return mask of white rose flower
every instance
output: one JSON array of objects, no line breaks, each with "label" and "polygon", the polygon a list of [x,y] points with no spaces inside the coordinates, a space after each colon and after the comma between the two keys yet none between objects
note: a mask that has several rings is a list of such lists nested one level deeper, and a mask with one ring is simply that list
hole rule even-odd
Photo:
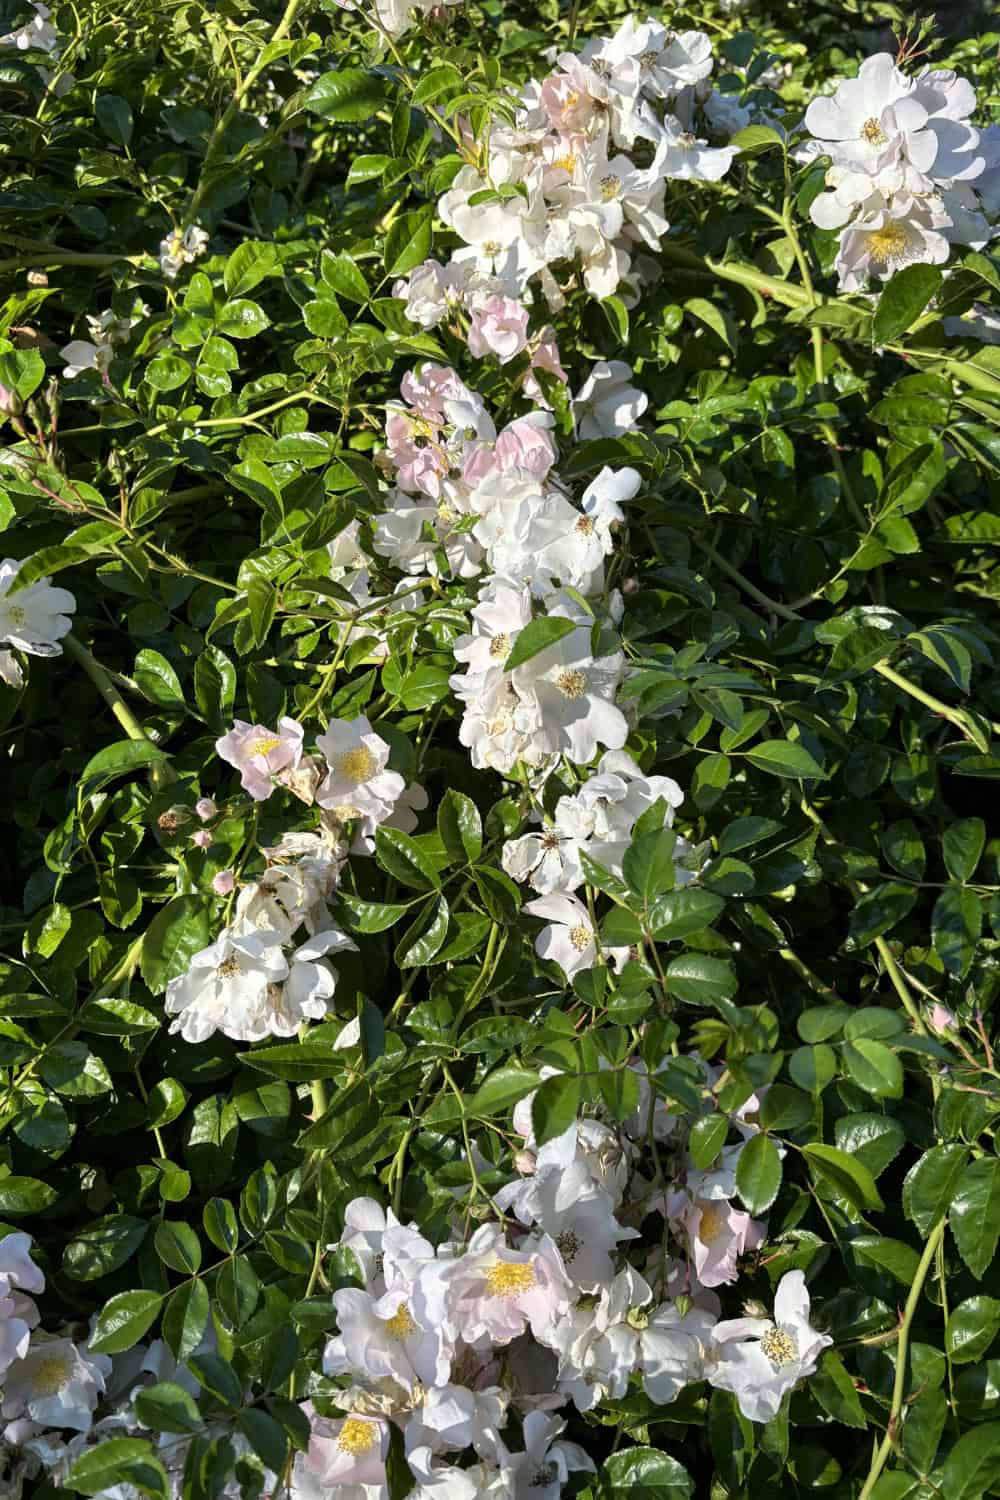
[{"label": "white rose flower", "polygon": [[30,655],[53,656],[62,654],[62,647],[57,643],[71,630],[72,622],[70,617],[76,610],[76,599],[68,590],[52,586],[48,578],[38,579],[12,596],[9,591],[23,563],[9,558],[0,563],[0,643],[7,643]]},{"label": "white rose flower", "polygon": [[571,404],[579,438],[585,440],[593,438],[621,436],[635,428],[639,418],[648,406],[648,397],[630,384],[632,368],[623,361],[601,361],[596,363]]},{"label": "white rose flower", "polygon": [[832,1339],[813,1328],[809,1322],[810,1300],[803,1271],[794,1270],[783,1275],[775,1293],[774,1318],[748,1317],[717,1323],[713,1335],[712,1360],[706,1374],[712,1386],[735,1393],[742,1414],[754,1422],[767,1422],[777,1414],[784,1396],[801,1379],[814,1373],[822,1351],[833,1343]]},{"label": "white rose flower", "polygon": [[85,1433],[92,1425],[93,1415],[112,1369],[112,1361],[107,1356],[89,1353],[86,1344],[78,1345],[69,1339],[36,1331],[25,1356],[9,1365],[4,1381],[2,1413],[6,1419],[28,1417],[44,1426],[73,1429]]}]

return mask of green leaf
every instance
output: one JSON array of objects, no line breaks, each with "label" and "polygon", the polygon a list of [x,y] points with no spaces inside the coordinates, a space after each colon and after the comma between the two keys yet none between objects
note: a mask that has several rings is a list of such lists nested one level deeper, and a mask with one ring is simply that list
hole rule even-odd
[{"label": "green leaf", "polygon": [[[367,303],[370,294],[367,283],[361,271],[351,256],[345,253],[336,254],[326,250],[321,253],[320,272],[322,280],[339,296],[360,304]],[[352,165],[352,172],[357,165],[357,158]]]},{"label": "green leaf", "polygon": [[864,1112],[846,1116],[836,1121],[834,1129],[836,1147],[861,1160],[875,1178],[894,1160],[906,1143],[906,1134],[899,1122],[885,1115]]},{"label": "green leaf", "polygon": [[827,1412],[837,1421],[847,1426],[864,1429],[868,1424],[853,1381],[845,1368],[841,1356],[832,1350],[828,1350],[822,1357],[818,1370],[810,1379],[810,1389]]},{"label": "green leaf", "polygon": [[1000,1158],[982,1157],[968,1165],[963,1172],[951,1201],[949,1221],[956,1245],[965,1263],[976,1278],[981,1279],[993,1260],[1000,1235]]},{"label": "green leaf", "polygon": [[884,1205],[871,1174],[863,1164],[837,1148],[820,1143],[809,1143],[803,1147],[803,1153],[813,1170],[817,1183],[830,1189],[838,1196],[845,1198],[857,1208],[863,1210],[882,1210]]},{"label": "green leaf", "polygon": [[955,1444],[944,1463],[930,1476],[934,1495],[946,1496],[948,1500],[979,1500],[986,1494],[995,1494],[997,1485],[1000,1481],[1000,1423],[993,1422],[985,1424],[963,1434]]},{"label": "green leaf", "polygon": [[576,1122],[581,1100],[580,1080],[575,1075],[559,1074],[543,1081],[539,1086],[532,1102],[532,1125],[536,1140],[539,1146],[568,1130]]},{"label": "green leaf", "polygon": [[147,930],[142,942],[141,969],[143,980],[154,994],[162,994],[170,981],[186,972],[192,957],[212,942],[208,901],[204,897],[192,895],[175,897],[161,909]]},{"label": "green leaf", "polygon": [[728,1137],[729,1121],[727,1116],[719,1113],[702,1116],[692,1127],[689,1139],[689,1149],[694,1166],[699,1171],[706,1171],[717,1158]]},{"label": "green leaf", "polygon": [[227,1200],[216,1197],[209,1200],[203,1211],[202,1220],[205,1233],[215,1247],[227,1254],[232,1254],[236,1249],[239,1238],[238,1222],[234,1208]]},{"label": "green leaf", "polygon": [[957,978],[963,978],[968,972],[974,960],[981,931],[983,912],[981,900],[975,892],[961,886],[952,885],[941,891],[934,906],[931,918],[931,928],[933,947],[947,971]]},{"label": "green leaf", "polygon": [[11,1175],[0,1178],[0,1218],[40,1213],[51,1206],[59,1196],[58,1190],[51,1185],[27,1176]]},{"label": "green leaf", "polygon": [[672,888],[675,876],[672,854],[677,840],[671,829],[663,829],[643,834],[632,842],[623,857],[622,872],[631,892],[647,907],[655,897]]},{"label": "green leaf", "polygon": [[903,1092],[903,1069],[898,1057],[883,1042],[869,1038],[860,1038],[845,1045],[843,1056],[847,1071],[852,1080],[866,1092],[880,1098],[900,1098]]},{"label": "green leaf", "polygon": [[153,703],[162,708],[184,708],[184,697],[180,682],[174,669],[164,656],[155,650],[145,649],[137,654],[133,676],[141,691]]},{"label": "green leaf", "polygon": [[737,990],[737,980],[731,965],[727,962],[707,955],[690,953],[674,959],[665,970],[669,991],[687,1004],[710,1005],[719,1001],[731,999]]},{"label": "green leaf", "polygon": [[982,855],[986,840],[986,824],[978,816],[959,820],[949,825],[942,835],[942,854],[949,874],[953,880],[963,883],[971,879]]},{"label": "green leaf", "polygon": [[448,931],[450,916],[448,903],[443,895],[425,904],[413,922],[399,940],[394,953],[394,961],[400,969],[422,967],[433,960],[443,945]]},{"label": "green leaf", "polygon": [[708,928],[724,909],[725,902],[722,897],[700,889],[689,887],[667,893],[652,903],[649,912],[649,925],[653,938],[659,942],[676,941]]},{"label": "green leaf", "polygon": [[134,1255],[145,1239],[149,1226],[147,1220],[128,1214],[114,1214],[98,1220],[77,1234],[66,1246],[63,1257],[63,1269],[68,1276],[77,1281],[95,1280],[115,1272]]},{"label": "green leaf", "polygon": [[827,774],[801,744],[786,740],[772,739],[752,748],[745,753],[747,759],[759,769],[780,777],[812,780],[823,779]]},{"label": "green leaf", "polygon": [[126,147],[130,144],[133,132],[133,118],[132,111],[126,99],[116,94],[99,95],[95,102],[95,115],[104,132],[112,141],[121,146]]},{"label": "green leaf", "polygon": [[117,1294],[106,1303],[98,1317],[90,1341],[90,1349],[95,1353],[116,1354],[124,1352],[131,1348],[146,1334],[158,1315],[164,1299],[160,1293],[138,1289]]},{"label": "green leaf", "polygon": [[248,1408],[241,1411],[237,1419],[237,1428],[247,1440],[253,1450],[266,1466],[275,1473],[280,1473],[285,1465],[288,1448],[288,1439],[279,1424],[264,1411],[254,1408]]},{"label": "green leaf", "polygon": [[955,1363],[967,1363],[979,1359],[986,1353],[1000,1329],[1000,1301],[988,1296],[973,1296],[963,1301],[950,1313],[945,1332],[945,1348]]},{"label": "green leaf", "polygon": [[894,343],[917,319],[942,286],[942,272],[935,265],[915,264],[897,271],[881,290],[872,325],[872,343],[877,346]]},{"label": "green leaf", "polygon": [[969,1154],[967,1146],[956,1143],[936,1146],[926,1151],[910,1169],[904,1180],[902,1198],[904,1214],[915,1224],[922,1234],[926,1235],[949,1206],[965,1170]]},{"label": "green leaf", "polygon": [[242,298],[267,276],[278,269],[278,254],[275,245],[264,241],[246,240],[229,255],[223,274],[224,286],[227,298]]},{"label": "green leaf", "polygon": [[508,672],[521,665],[575,631],[579,627],[576,621],[557,616],[547,617],[543,616],[531,621],[518,632],[514,645],[503,665]]},{"label": "green leaf", "polygon": [[343,1052],[334,1051],[332,1043],[306,1038],[301,1042],[285,1043],[253,1049],[242,1054],[242,1063],[276,1078],[289,1082],[306,1082],[337,1077],[345,1068]]},{"label": "green leaf", "polygon": [[688,1472],[679,1461],[656,1448],[639,1446],[615,1453],[604,1463],[595,1487],[595,1500],[690,1500],[694,1493],[694,1484]]},{"label": "green leaf", "polygon": [[746,1208],[753,1215],[763,1214],[773,1204],[780,1188],[782,1179],[782,1164],[775,1142],[765,1133],[759,1133],[748,1139],[740,1153],[736,1171],[736,1189]]},{"label": "green leaf", "polygon": [[913,1285],[920,1259],[917,1251],[902,1241],[875,1235],[861,1235],[850,1242],[851,1253],[864,1265],[870,1265],[887,1272],[902,1284],[908,1286]]},{"label": "green leaf", "polygon": [[403,214],[392,224],[386,236],[384,256],[387,277],[403,276],[427,259],[431,251],[433,207],[427,207]]},{"label": "green leaf", "polygon": [[208,1322],[210,1308],[207,1288],[202,1280],[194,1279],[178,1287],[170,1296],[163,1315],[162,1330],[164,1339],[179,1362],[186,1360],[200,1344]]},{"label": "green leaf", "polygon": [[328,1109],[301,1137],[299,1144],[306,1150],[333,1150],[343,1155],[347,1149],[352,1148],[375,1130],[380,1120],[380,1112],[376,1098],[370,1084],[365,1079],[359,1079],[337,1093]]},{"label": "green leaf", "polygon": [[67,1476],[61,1482],[64,1487],[81,1494],[99,1496],[120,1485],[135,1485],[148,1495],[166,1498],[169,1489],[166,1473],[150,1442],[131,1438],[105,1438],[75,1460]]},{"label": "green leaf", "polygon": [[893,882],[885,882],[861,897],[856,903],[851,913],[849,927],[849,939],[855,947],[862,948],[892,929],[909,913],[916,901],[917,891],[915,887]]},{"label": "green leaf", "polygon": [[482,850],[482,825],[478,810],[470,798],[450,787],[445,792],[438,808],[437,819],[438,833],[453,863],[459,865],[475,862]]},{"label": "green leaf", "polygon": [[163,750],[149,741],[124,740],[108,746],[93,756],[87,763],[80,776],[81,788],[88,795],[100,790],[118,777],[165,762],[168,758]]},{"label": "green leaf", "polygon": [[470,1116],[486,1119],[507,1111],[539,1085],[538,1072],[515,1064],[510,1064],[496,1070],[486,1078],[467,1104],[467,1112]]},{"label": "green leaf", "polygon": [[386,872],[402,883],[420,890],[440,888],[440,876],[419,845],[406,834],[396,829],[381,826],[376,829],[375,841],[376,859]]},{"label": "green leaf", "polygon": [[355,122],[371,120],[383,104],[385,97],[385,85],[383,80],[373,73],[361,68],[345,68],[325,73],[310,86],[302,100],[303,108],[327,120],[341,122]]},{"label": "green leaf", "polygon": [[199,1431],[204,1424],[198,1408],[193,1398],[185,1388],[173,1382],[165,1381],[148,1388],[140,1388],[136,1391],[134,1403],[137,1417],[143,1425],[155,1431],[177,1433],[191,1433]]},{"label": "green leaf", "polygon": [[230,338],[241,339],[249,339],[258,335],[270,326],[270,320],[258,303],[248,299],[237,298],[227,302],[217,315],[217,327],[220,333]]},{"label": "green leaf", "polygon": [[736,147],[742,155],[759,155],[772,148],[783,144],[783,138],[775,129],[762,125],[749,125],[740,130],[730,138],[729,144]]},{"label": "green leaf", "polygon": [[163,1221],[157,1227],[154,1234],[154,1246],[161,1260],[172,1269],[186,1275],[193,1275],[199,1270],[202,1258],[201,1246],[196,1233],[189,1225],[179,1221]]},{"label": "green leaf", "polygon": [[412,903],[382,903],[370,902],[342,890],[337,893],[339,909],[343,917],[343,925],[350,933],[373,934],[386,930],[402,918],[411,908]]},{"label": "green leaf", "polygon": [[824,1042],[815,1047],[797,1047],[789,1059],[789,1072],[799,1087],[809,1094],[821,1094],[828,1084],[837,1077],[837,1053]]}]

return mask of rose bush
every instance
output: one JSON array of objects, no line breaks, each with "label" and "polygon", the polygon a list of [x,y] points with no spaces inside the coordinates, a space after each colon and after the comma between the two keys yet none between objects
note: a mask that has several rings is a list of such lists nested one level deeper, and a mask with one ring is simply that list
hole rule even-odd
[{"label": "rose bush", "polygon": [[753,1497],[821,1491],[833,1500],[977,1500],[1000,1487],[1000,1179],[995,1011],[1000,984],[1000,834],[987,809],[1000,768],[999,448],[1000,170],[996,34],[949,42],[880,5],[858,30],[838,8],[717,3],[667,17],[605,5],[372,3],[18,5],[0,20],[2,319],[0,330],[0,710],[7,817],[0,896],[0,1489],[4,1495],[362,1500]]}]

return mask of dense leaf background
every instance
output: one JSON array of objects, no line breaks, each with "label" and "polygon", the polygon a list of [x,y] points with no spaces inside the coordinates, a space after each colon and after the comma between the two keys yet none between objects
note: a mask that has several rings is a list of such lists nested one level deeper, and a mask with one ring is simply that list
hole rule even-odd
[{"label": "dense leaf background", "polygon": [[[440,1234],[469,1175],[462,1135],[471,1130],[497,1185],[509,1172],[511,1109],[549,1063],[570,1076],[535,1101],[546,1134],[587,1108],[621,1120],[635,1107],[632,1050],[654,1069],[677,1044],[726,1067],[723,1109],[768,1083],[762,1131],[741,1160],[738,1195],[771,1226],[739,1289],[766,1302],[784,1271],[803,1267],[835,1347],[776,1422],[754,1431],[724,1394],[694,1387],[669,1409],[635,1396],[572,1429],[602,1467],[593,1496],[783,1495],[970,1500],[1000,1485],[1000,1180],[995,1006],[1000,984],[1000,830],[992,813],[1000,767],[998,351],[945,333],[941,318],[1000,301],[1000,261],[986,252],[900,273],[877,302],[833,293],[834,236],[813,229],[805,211],[823,173],[790,163],[776,134],[750,134],[726,184],[672,185],[663,279],[633,308],[574,297],[557,323],[574,390],[595,359],[627,359],[651,401],[640,431],[617,440],[574,445],[562,410],[563,475],[583,482],[606,463],[633,465],[644,479],[614,566],[631,591],[625,622],[637,757],[686,789],[678,826],[708,860],[696,890],[671,891],[653,844],[635,843],[625,885],[601,896],[605,938],[657,955],[615,985],[598,969],[571,986],[536,960],[519,890],[498,868],[502,841],[527,825],[518,786],[470,768],[448,679],[473,593],[446,580],[416,612],[395,616],[384,665],[362,637],[338,650],[343,610],[325,548],[351,519],[379,510],[382,407],[421,356],[468,370],[500,402],[504,383],[445,328],[426,335],[406,321],[391,285],[444,241],[433,207],[458,163],[437,123],[463,113],[480,130],[508,87],[540,72],[545,47],[612,28],[625,12],[613,3],[468,4],[381,54],[362,20],[333,4],[277,6],[93,0],[53,8],[73,89],[47,87],[32,53],[5,54],[0,71],[0,383],[18,392],[27,439],[8,422],[0,462],[3,549],[74,591],[80,653],[32,663],[23,692],[0,687],[6,830],[0,852],[0,1228],[29,1229],[46,1273],[45,1326],[100,1317],[97,1348],[117,1354],[155,1328],[183,1361],[215,1318],[220,1352],[193,1361],[199,1398],[161,1384],[143,1398],[147,1427],[198,1436],[191,1500],[232,1474],[234,1430],[274,1469],[305,1439],[299,1409],[334,1321],[328,1293],[350,1274],[327,1254],[351,1198],[370,1192]],[[367,714],[392,745],[394,766],[431,795],[415,836],[382,830],[374,860],[357,864],[335,912],[360,949],[340,957],[335,1017],[288,1044],[186,1043],[167,1034],[161,996],[226,917],[212,875],[261,868],[260,849],[312,816],[285,792],[251,809],[212,747],[236,716],[269,724],[288,711],[317,733],[328,718]],[[796,119],[814,93],[892,35],[891,6],[754,4],[682,17],[712,30],[733,88]],[[997,33],[944,19],[934,56],[975,80],[984,121],[997,100]],[[58,351],[104,308],[140,319],[108,372],[64,380]],[[73,1473],[83,1494],[142,1479],[143,1455],[105,1443]],[[159,241],[195,221],[211,235],[207,253],[170,283],[156,264]],[[662,1075],[673,1108],[697,1116],[697,1079],[682,1055]],[[904,1413],[876,1488],[862,1488],[887,1426],[900,1359]],[[209,795],[227,810],[209,849],[191,846],[195,801]],[[360,1048],[335,1052],[332,1040],[357,1015]],[[790,66],[777,94],[759,80],[776,61]],[[930,1023],[935,1003],[958,1018],[944,1034]],[[707,1166],[722,1143],[697,1138]],[[25,18],[6,3],[0,31]]]}]

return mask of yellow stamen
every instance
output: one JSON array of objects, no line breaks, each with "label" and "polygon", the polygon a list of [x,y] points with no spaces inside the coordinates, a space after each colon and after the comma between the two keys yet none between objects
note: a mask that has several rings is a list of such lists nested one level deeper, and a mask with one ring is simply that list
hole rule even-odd
[{"label": "yellow stamen", "polygon": [[336,770],[341,778],[355,784],[359,784],[370,779],[377,769],[377,758],[370,749],[362,745],[344,753],[336,759]]},{"label": "yellow stamen", "polygon": [[905,228],[898,221],[889,221],[879,229],[874,231],[868,235],[867,246],[870,259],[878,264],[887,264],[903,255],[909,246],[910,238]]},{"label": "yellow stamen", "polygon": [[338,1440],[338,1445],[343,1451],[356,1456],[367,1452],[376,1444],[378,1431],[376,1425],[372,1422],[354,1417],[348,1417],[344,1422]]},{"label": "yellow stamen", "polygon": [[528,1291],[537,1284],[534,1269],[531,1263],[518,1263],[499,1260],[487,1270],[485,1279],[488,1295],[496,1297],[515,1297]]},{"label": "yellow stamen", "polygon": [[574,949],[578,952],[584,952],[592,941],[592,930],[583,923],[572,928],[569,933],[569,939]]},{"label": "yellow stamen", "polygon": [[704,1244],[712,1245],[719,1236],[727,1222],[727,1214],[711,1203],[702,1207],[701,1216],[698,1231],[698,1237]]},{"label": "yellow stamen", "polygon": [[587,681],[585,674],[580,669],[567,669],[560,673],[556,680],[556,685],[560,692],[569,700],[576,700],[584,696],[586,691]]},{"label": "yellow stamen", "polygon": [[417,1331],[417,1326],[407,1305],[404,1301],[399,1306],[393,1316],[386,1320],[385,1325],[386,1331],[391,1337],[401,1340],[409,1337]]},{"label": "yellow stamen", "polygon": [[860,138],[873,147],[879,147],[887,144],[888,139],[879,120],[875,117],[870,117],[863,124],[860,131]]},{"label": "yellow stamen", "polygon": [[776,1369],[794,1362],[798,1354],[796,1342],[792,1334],[781,1328],[772,1328],[760,1339],[760,1346],[762,1351]]},{"label": "yellow stamen", "polygon": [[32,1385],[34,1396],[52,1396],[57,1394],[67,1382],[69,1373],[65,1356],[53,1355],[42,1360],[35,1369]]},{"label": "yellow stamen", "polygon": [[277,736],[272,735],[270,736],[262,736],[252,741],[249,747],[250,753],[257,755],[266,755],[281,745],[281,739]]}]

